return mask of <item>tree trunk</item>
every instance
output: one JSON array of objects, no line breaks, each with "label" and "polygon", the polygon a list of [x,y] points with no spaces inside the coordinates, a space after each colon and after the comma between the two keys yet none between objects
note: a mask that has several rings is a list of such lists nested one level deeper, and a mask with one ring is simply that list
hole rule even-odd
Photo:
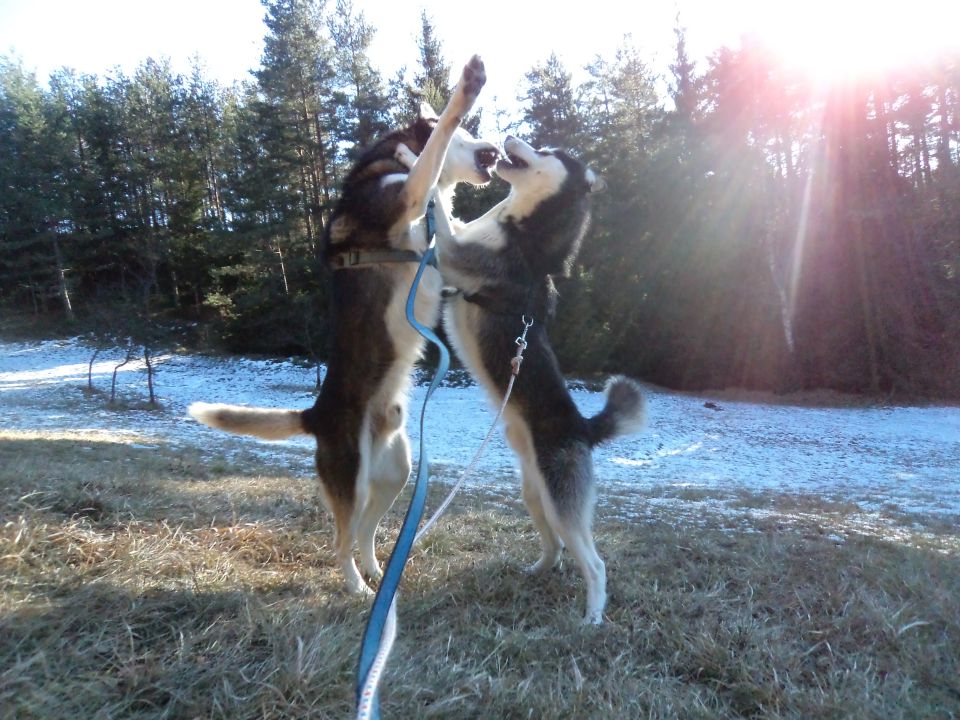
[{"label": "tree trunk", "polygon": [[289,296],[290,292],[288,281],[282,250],[282,249],[278,240],[276,252],[279,258],[282,277],[284,286],[285,294]]},{"label": "tree trunk", "polygon": [[313,214],[311,208],[311,204],[309,183],[307,177],[307,172],[304,165],[307,161],[305,154],[300,157],[300,182],[304,216],[303,217],[306,233],[306,238],[311,249],[314,245]]},{"label": "tree trunk", "polygon": [[954,163],[950,149],[951,129],[950,113],[951,109],[949,100],[948,89],[942,83],[938,89],[938,103],[940,112],[939,131],[939,141],[937,153],[938,165],[943,169]]},{"label": "tree trunk", "polygon": [[110,403],[115,402],[116,388],[116,383],[117,373],[120,368],[129,363],[132,358],[132,350],[128,349],[126,357],[124,361],[116,366],[115,367],[112,376]]},{"label": "tree trunk", "polygon": [[[768,265],[772,281],[777,293],[780,306],[782,327],[786,346],[791,356],[795,350],[792,311],[789,294],[776,263],[776,259],[772,239],[768,237],[766,242],[768,255]],[[800,261],[796,257],[795,262]]]},{"label": "tree trunk", "polygon": [[878,121],[885,134],[885,142],[889,163],[895,176],[899,174],[899,166],[897,146],[896,127],[895,123],[891,119],[891,115],[887,108],[886,90],[881,88],[874,91],[873,96]]},{"label": "tree trunk", "polygon": [[99,355],[101,351],[98,347],[94,352],[88,364],[88,390],[92,391],[94,389],[92,383],[92,367],[98,355]]},{"label": "tree trunk", "polygon": [[926,184],[932,183],[932,171],[930,159],[930,153],[926,135],[926,128],[921,124],[921,129],[918,135],[918,140],[920,144],[922,165],[923,177]]},{"label": "tree trunk", "polygon": [[156,401],[153,382],[153,369],[150,356],[149,347],[144,344],[143,353],[147,371],[149,399],[149,403],[152,407],[156,405]]},{"label": "tree trunk", "polygon": [[870,394],[878,395],[880,388],[880,374],[878,344],[878,335],[875,315],[874,298],[871,292],[871,285],[867,263],[862,229],[857,229],[852,239],[856,256],[857,266],[857,276],[863,326],[866,339],[867,360],[869,365],[870,381]]},{"label": "tree trunk", "polygon": [[65,277],[66,271],[63,264],[63,261],[56,233],[52,234],[52,241],[57,268],[58,286],[61,299],[68,321],[73,322],[75,318],[69,293]]}]

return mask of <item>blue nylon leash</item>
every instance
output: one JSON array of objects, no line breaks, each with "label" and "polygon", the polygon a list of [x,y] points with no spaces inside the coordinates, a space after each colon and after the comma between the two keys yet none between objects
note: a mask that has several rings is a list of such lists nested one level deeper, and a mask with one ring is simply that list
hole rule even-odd
[{"label": "blue nylon leash", "polygon": [[[416,294],[423,274],[427,266],[435,263],[434,247],[429,247],[424,254],[409,292],[406,305],[406,317],[411,326],[423,337],[438,348],[440,354],[438,365],[424,399],[420,416],[420,449],[417,475],[412,498],[395,545],[386,566],[380,586],[376,594],[361,644],[356,695],[358,713],[366,704],[370,706],[368,717],[372,720],[379,720],[379,699],[376,684],[372,689],[372,696],[364,696],[364,690],[380,648],[389,614],[424,511],[429,475],[429,462],[427,457],[424,428],[427,403],[447,372],[450,361],[449,351],[433,331],[417,321],[414,314]],[[426,215],[428,239],[433,238],[433,200],[430,201]]]}]

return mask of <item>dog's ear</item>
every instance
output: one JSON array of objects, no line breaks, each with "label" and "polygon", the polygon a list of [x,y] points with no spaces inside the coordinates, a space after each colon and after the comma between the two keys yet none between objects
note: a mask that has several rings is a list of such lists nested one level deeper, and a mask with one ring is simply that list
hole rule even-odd
[{"label": "dog's ear", "polygon": [[436,122],[439,118],[438,114],[428,102],[424,101],[420,103],[418,120],[429,122]]},{"label": "dog's ear", "polygon": [[418,148],[417,152],[424,146],[439,120],[439,118],[430,104],[426,102],[421,102],[418,115],[416,122],[412,126]]},{"label": "dog's ear", "polygon": [[607,188],[607,183],[602,177],[590,169],[586,170],[585,178],[589,188],[589,193],[597,193],[605,191]]}]

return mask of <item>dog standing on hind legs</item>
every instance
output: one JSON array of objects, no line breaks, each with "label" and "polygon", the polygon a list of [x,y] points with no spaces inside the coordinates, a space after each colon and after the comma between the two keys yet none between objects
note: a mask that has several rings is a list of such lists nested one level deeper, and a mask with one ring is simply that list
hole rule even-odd
[{"label": "dog standing on hind legs", "polygon": [[[541,538],[542,555],[529,570],[543,573],[558,564],[564,546],[575,558],[587,583],[585,623],[601,623],[606,600],[606,569],[594,545],[591,527],[595,502],[592,447],[606,440],[641,429],[645,416],[645,403],[638,384],[624,377],[612,377],[606,387],[606,405],[595,417],[583,418],[572,399],[543,325],[553,314],[557,294],[550,276],[568,273],[589,223],[589,194],[603,187],[603,181],[585,166],[562,151],[538,150],[510,136],[504,143],[505,156],[496,166],[497,174],[511,185],[509,197],[475,221],[452,228],[445,210],[437,211],[437,256],[444,281],[460,290],[445,306],[444,323],[456,353],[498,406],[502,401],[511,376],[517,338],[529,318],[535,319],[527,334],[528,347],[504,415],[507,440],[520,460],[523,498]],[[401,145],[397,155],[412,160]]]},{"label": "dog standing on hind legs", "polygon": [[[371,593],[355,563],[352,549],[358,543],[362,571],[373,580],[381,576],[374,545],[376,528],[408,479],[412,458],[405,423],[409,375],[425,343],[405,319],[406,297],[428,242],[423,216],[434,186],[450,194],[459,181],[485,185],[498,152],[494,145],[474,139],[459,124],[472,107],[486,80],[484,65],[476,55],[466,64],[450,100],[438,117],[425,105],[413,126],[386,135],[362,155],[345,179],[340,198],[328,225],[326,253],[331,269],[331,345],[326,377],[314,406],[302,411],[194,403],[188,411],[198,421],[223,430],[277,440],[297,434],[313,434],[317,440],[316,459],[322,497],[336,524],[336,557],[349,591]],[[441,280],[435,268],[426,268],[417,297],[414,315],[425,325],[434,326],[439,319]],[[409,164],[399,162],[394,155],[400,143],[415,156]]]}]

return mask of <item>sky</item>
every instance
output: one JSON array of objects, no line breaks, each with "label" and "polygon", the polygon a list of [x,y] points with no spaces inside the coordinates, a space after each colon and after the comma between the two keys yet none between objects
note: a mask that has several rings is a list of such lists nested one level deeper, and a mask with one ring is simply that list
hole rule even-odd
[{"label": "sky", "polygon": [[[421,9],[431,17],[454,73],[475,52],[486,62],[488,81],[480,107],[508,107],[516,102],[525,72],[555,51],[567,69],[575,73],[599,53],[610,57],[627,33],[652,70],[665,75],[673,55],[675,18],[686,28],[690,56],[700,61],[723,44],[736,46],[744,33],[759,34],[797,64],[817,73],[835,76],[850,67],[856,72],[960,43],[960,3],[956,0],[914,0],[909,17],[918,21],[905,28],[901,2],[893,0],[656,0],[647,3],[601,0],[581,4],[547,3],[486,0],[480,10],[447,0],[411,3],[394,0],[354,0],[354,5],[377,30],[371,54],[374,65],[388,78],[402,66],[415,67]],[[63,66],[102,76],[116,66],[129,74],[147,57],[169,57],[175,70],[188,72],[191,57],[199,56],[209,75],[226,84],[250,78],[249,71],[259,65],[265,30],[260,0],[0,0],[0,54],[18,58],[44,82],[51,72]]]},{"label": "sky", "polygon": [[[455,68],[474,53],[482,54],[488,69],[487,95],[513,101],[525,72],[555,51],[569,70],[576,70],[598,54],[612,52],[628,32],[652,66],[665,71],[672,52],[674,23],[678,12],[687,29],[691,50],[701,57],[722,43],[736,42],[740,32],[754,24],[758,9],[767,4],[758,0],[733,0],[722,3],[705,0],[672,0],[649,3],[625,3],[621,0],[592,0],[589,11],[558,10],[563,4],[528,3],[487,0],[480,10],[465,10],[465,6],[451,2],[404,3],[393,0],[354,0],[355,5],[378,30],[371,54],[375,64],[388,77],[403,65],[414,66],[421,8],[432,17],[447,58]],[[128,73],[148,57],[170,57],[176,70],[187,70],[190,56],[200,56],[211,75],[224,83],[249,78],[248,71],[258,65],[262,49],[264,11],[259,0],[153,0],[0,0],[0,53],[19,57],[42,80],[62,65],[101,75],[117,65]]]}]

